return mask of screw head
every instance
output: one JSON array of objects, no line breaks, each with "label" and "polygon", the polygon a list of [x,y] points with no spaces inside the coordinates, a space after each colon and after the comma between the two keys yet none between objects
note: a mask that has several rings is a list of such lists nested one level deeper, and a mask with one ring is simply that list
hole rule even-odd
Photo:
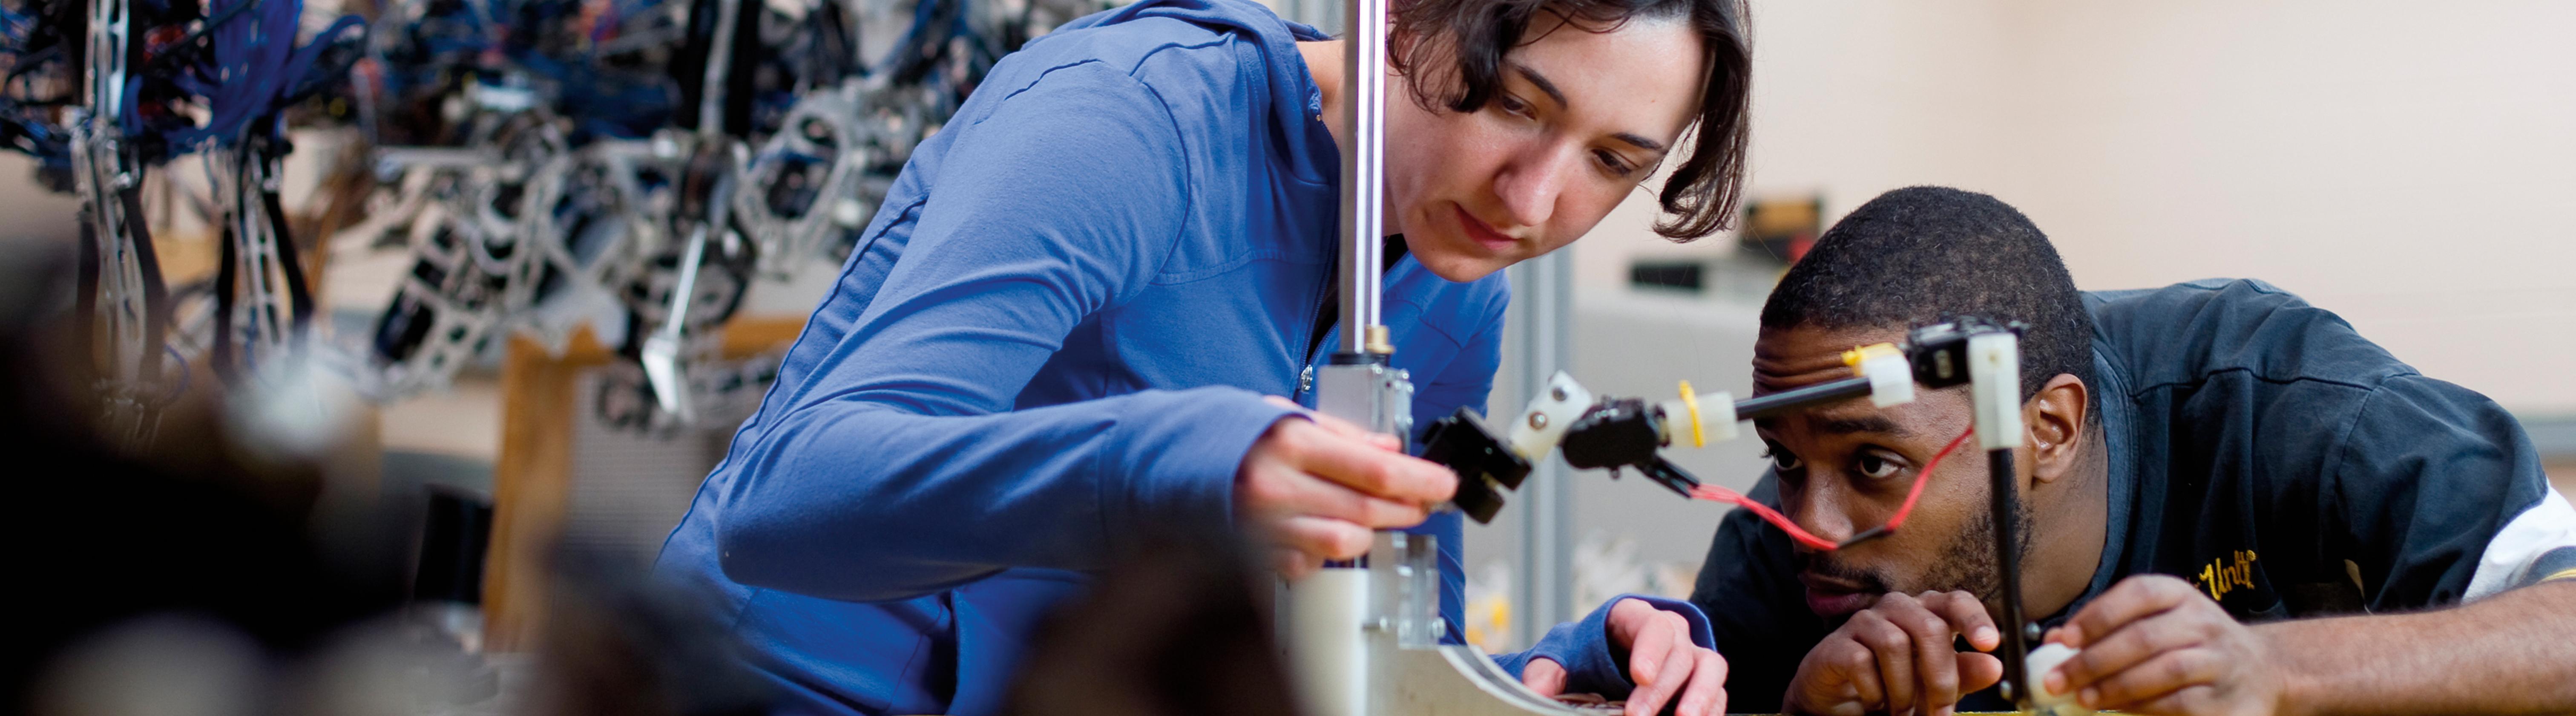
[{"label": "screw head", "polygon": [[1545,429],[1549,422],[1546,415],[1541,412],[1532,412],[1527,416],[1527,421],[1530,427],[1534,429]]},{"label": "screw head", "polygon": [[1563,387],[1559,386],[1551,389],[1551,400],[1562,402],[1568,399],[1566,390]]}]

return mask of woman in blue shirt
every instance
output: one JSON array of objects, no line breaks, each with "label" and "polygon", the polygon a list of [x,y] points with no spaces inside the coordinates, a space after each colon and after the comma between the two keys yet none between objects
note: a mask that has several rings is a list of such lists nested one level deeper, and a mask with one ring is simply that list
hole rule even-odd
[{"label": "woman in blue shirt", "polygon": [[[1150,526],[1239,530],[1267,544],[1288,576],[1365,551],[1372,529],[1407,528],[1436,535],[1444,553],[1445,611],[1456,635],[1458,517],[1429,511],[1455,489],[1448,471],[1294,405],[1313,403],[1303,376],[1329,352],[1337,195],[1341,46],[1245,0],[1151,0],[1073,22],[1000,62],[951,122],[918,149],[783,364],[778,378],[663,549],[660,571],[709,595],[795,712],[991,714],[1035,622]],[[1496,367],[1506,287],[1499,270],[1581,237],[1666,161],[1679,162],[1661,193],[1663,235],[1684,240],[1714,233],[1732,216],[1739,182],[1749,59],[1740,7],[1723,0],[1397,0],[1389,88],[1414,100],[1388,102],[1386,323],[1394,333],[1393,365],[1414,375],[1418,423],[1484,402]],[[1500,661],[1536,688],[1624,696],[1640,716],[1673,702],[1688,716],[1722,710],[1723,670],[1698,611],[1678,602],[1626,596]]]}]

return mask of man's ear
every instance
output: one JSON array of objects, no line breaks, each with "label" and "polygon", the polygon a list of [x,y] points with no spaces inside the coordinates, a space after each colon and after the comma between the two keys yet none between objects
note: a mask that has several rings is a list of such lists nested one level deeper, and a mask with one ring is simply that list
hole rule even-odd
[{"label": "man's ear", "polygon": [[2089,388],[2069,373],[2053,376],[2023,408],[2024,418],[2033,466],[2032,479],[2038,483],[2052,482],[2074,474],[2079,465],[2078,457],[2082,452],[2089,407]]}]

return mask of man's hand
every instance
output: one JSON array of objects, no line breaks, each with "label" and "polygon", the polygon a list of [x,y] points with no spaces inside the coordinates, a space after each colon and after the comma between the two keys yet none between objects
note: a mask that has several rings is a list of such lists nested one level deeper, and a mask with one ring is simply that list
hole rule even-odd
[{"label": "man's hand", "polygon": [[2045,639],[2082,650],[2044,678],[2046,688],[2059,694],[2072,690],[2085,708],[2157,714],[2271,714],[2280,710],[2284,681],[2264,639],[2226,613],[2222,607],[2185,581],[2166,575],[2140,575],[2123,580],[2076,614],[2066,626],[2051,631]]},{"label": "man's hand", "polygon": [[1952,713],[1961,695],[1984,689],[2002,679],[2002,665],[1997,657],[1983,653],[1955,651],[1954,640],[1964,634],[1976,652],[1992,651],[2001,639],[1982,602],[1965,591],[1927,592],[1918,595],[1886,594],[1819,643],[1802,661],[1783,701],[1788,712],[1850,716],[1872,713],[1942,716]]},{"label": "man's hand", "polygon": [[[1626,699],[1624,716],[1656,716],[1668,702],[1673,702],[1677,716],[1717,716],[1724,713],[1726,664],[1720,654],[1694,644],[1688,619],[1662,610],[1643,600],[1623,599],[1612,606],[1606,625],[1611,648],[1627,653],[1630,676],[1635,688]],[[1543,657],[1531,659],[1523,668],[1523,683],[1544,696],[1555,697],[1566,690],[1567,672],[1560,663]]]},{"label": "man's hand", "polygon": [[[1319,413],[1281,418],[1262,435],[1241,462],[1234,486],[1238,519],[1271,545],[1277,569],[1293,580],[1314,570],[1327,560],[1356,558],[1371,548],[1374,529],[1411,527],[1424,521],[1430,507],[1450,498],[1457,484],[1453,473],[1440,465],[1403,454],[1395,437],[1371,433],[1349,422]],[[1294,403],[1272,396],[1271,402],[1296,408]]]}]

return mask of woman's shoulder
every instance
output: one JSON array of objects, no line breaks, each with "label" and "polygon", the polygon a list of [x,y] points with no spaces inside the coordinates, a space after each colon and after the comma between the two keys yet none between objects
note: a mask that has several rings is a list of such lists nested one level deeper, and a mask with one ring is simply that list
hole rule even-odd
[{"label": "woman's shoulder", "polygon": [[[1050,82],[1106,82],[1118,77],[1158,99],[1174,116],[1175,122],[1185,126],[1205,118],[1222,117],[1230,126],[1267,103],[1273,73],[1302,71],[1302,59],[1293,57],[1297,30],[1260,6],[1238,0],[1183,2],[1150,0],[1085,18],[1036,40],[999,62],[977,93],[997,89],[1005,95]],[[1077,66],[1089,71],[1069,73],[1063,71]]]}]

